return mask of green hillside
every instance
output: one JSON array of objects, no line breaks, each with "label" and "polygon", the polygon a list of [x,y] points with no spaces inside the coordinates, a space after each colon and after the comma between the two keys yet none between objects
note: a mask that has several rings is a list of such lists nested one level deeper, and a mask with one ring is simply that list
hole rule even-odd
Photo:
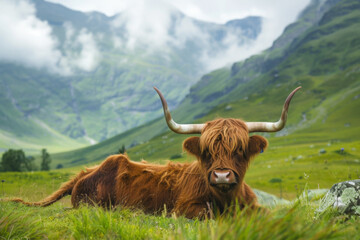
[{"label": "green hillside", "polygon": [[[190,87],[205,70],[206,66],[198,56],[204,53],[215,56],[228,48],[224,41],[229,34],[233,36],[239,46],[254,41],[261,31],[261,17],[250,17],[243,19],[236,19],[224,24],[218,24],[200,21],[191,18],[174,9],[169,16],[172,22],[168,30],[169,40],[166,46],[154,48],[151,41],[129,47],[130,35],[127,25],[126,12],[109,17],[99,12],[84,13],[67,8],[61,5],[41,0],[30,0],[35,13],[32,17],[45,24],[51,29],[51,36],[56,42],[56,57],[61,56],[55,65],[38,67],[13,60],[1,59],[0,64],[0,153],[9,148],[24,148],[28,151],[37,151],[44,146],[53,151],[64,151],[99,142],[152,120],[161,115],[160,105],[157,98],[153,93],[152,86],[157,86],[167,92],[170,106],[176,107],[187,93]],[[181,43],[173,43],[172,39],[178,39],[177,35],[183,21],[200,30],[196,36],[186,36]],[[199,41],[199,36],[205,36],[206,43]],[[36,63],[36,57],[32,62]]]},{"label": "green hillside", "polygon": [[[353,84],[357,85],[356,78],[358,65],[356,61],[359,57],[358,44],[358,36],[350,33],[355,31],[359,25],[357,20],[359,13],[355,2],[347,1],[340,3],[325,14],[323,18],[316,19],[312,9],[320,6],[311,6],[303,12],[302,16],[297,23],[292,24],[276,42],[282,39],[288,39],[282,44],[277,44],[260,55],[254,56],[242,62],[236,63],[229,69],[225,68],[217,70],[202,77],[200,81],[192,87],[190,93],[173,113],[174,119],[181,122],[199,122],[211,119],[215,116],[225,117],[229,115],[246,119],[250,121],[255,120],[276,120],[284,100],[288,93],[297,86],[302,85],[303,89],[290,108],[294,111],[290,116],[288,127],[285,131],[300,124],[308,126],[314,122],[314,116],[319,117],[315,112],[318,107],[326,115],[323,109],[322,104],[327,104],[324,100],[337,102],[334,90],[355,91]],[[107,146],[114,151],[123,144],[127,147],[144,142],[166,130],[166,126],[161,118],[141,127],[122,134],[100,144],[102,146]],[[289,31],[292,32],[294,27],[305,22],[308,26],[312,22],[313,27],[309,27],[304,33],[297,37],[293,34],[291,43],[285,44],[289,39]],[[338,9],[347,9],[348,5],[352,6],[351,11],[335,18],[331,21],[327,20],[332,13]],[[335,54],[338,59],[345,59],[331,65],[329,72],[324,70],[326,64],[317,64],[330,58],[334,58]],[[219,112],[222,107],[221,104],[230,104],[234,110],[238,103],[241,108],[235,115],[233,110]],[[95,149],[99,149],[96,145],[87,149],[88,153]],[[167,99],[171,94],[160,88]],[[161,111],[160,102],[157,98],[159,110]],[[313,53],[308,49],[316,49]],[[349,51],[353,57],[349,59]],[[150,88],[156,98],[156,93]],[[327,2],[323,5],[330,6]],[[324,43],[329,47],[323,47]],[[268,111],[272,108],[276,111]],[[313,36],[317,33],[317,38]]]},{"label": "green hillside", "polygon": [[[83,139],[73,139],[60,132],[59,128],[55,128],[48,124],[49,119],[53,120],[56,124],[61,125],[62,118],[67,118],[69,122],[75,126],[76,120],[76,115],[71,112],[71,96],[67,83],[59,80],[59,77],[53,78],[53,82],[48,81],[49,75],[43,74],[38,71],[34,71],[27,69],[18,72],[19,68],[10,64],[0,64],[0,103],[0,152],[4,151],[8,148],[24,149],[26,152],[33,153],[38,149],[45,148],[54,152],[58,152],[77,148],[88,145],[88,142]],[[43,109],[36,116],[32,114],[39,109]],[[69,100],[66,102],[60,100],[64,97]],[[52,109],[44,106],[54,106]],[[62,114],[59,112],[62,108]]]}]

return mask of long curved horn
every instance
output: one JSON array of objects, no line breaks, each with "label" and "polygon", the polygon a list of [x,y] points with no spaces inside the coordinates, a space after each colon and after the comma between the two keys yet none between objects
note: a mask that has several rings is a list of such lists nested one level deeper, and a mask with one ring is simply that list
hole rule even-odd
[{"label": "long curved horn", "polygon": [[201,133],[202,129],[204,128],[205,124],[179,124],[175,122],[172,118],[166,101],[164,97],[160,91],[155,87],[154,87],[160,98],[162,103],[165,117],[167,124],[170,129],[176,133],[184,134],[188,134]]},{"label": "long curved horn", "polygon": [[294,95],[301,87],[298,87],[292,91],[287,98],[284,104],[281,115],[279,121],[275,122],[246,122],[249,132],[275,132],[279,131],[284,128],[287,118],[287,114],[289,106],[291,100]]}]

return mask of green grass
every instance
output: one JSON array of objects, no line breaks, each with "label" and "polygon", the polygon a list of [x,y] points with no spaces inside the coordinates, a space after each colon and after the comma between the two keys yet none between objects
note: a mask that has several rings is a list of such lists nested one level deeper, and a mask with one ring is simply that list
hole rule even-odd
[{"label": "green grass", "polygon": [[[171,216],[165,212],[159,215],[144,214],[141,210],[118,208],[110,210],[105,210],[101,208],[83,206],[77,209],[70,208],[69,196],[47,208],[35,207],[28,207],[20,204],[7,202],[0,202],[0,236],[5,239],[20,239],[24,238],[37,239],[166,239],[356,239],[360,231],[360,218],[341,216],[331,211],[321,214],[315,213],[318,205],[318,198],[310,201],[306,198],[299,198],[288,206],[279,206],[271,209],[268,214],[260,213],[249,214],[238,209],[230,214],[203,221],[186,219],[180,216]],[[0,177],[8,179],[4,186],[15,185],[18,187],[6,188],[1,194],[1,198],[16,197],[21,197],[27,200],[34,201],[38,200],[46,195],[59,185],[71,172],[56,171],[48,173],[38,172],[21,177],[18,173],[8,173]],[[36,189],[36,193],[30,190]],[[48,183],[53,181],[53,185]],[[31,180],[31,189],[29,183]]]}]

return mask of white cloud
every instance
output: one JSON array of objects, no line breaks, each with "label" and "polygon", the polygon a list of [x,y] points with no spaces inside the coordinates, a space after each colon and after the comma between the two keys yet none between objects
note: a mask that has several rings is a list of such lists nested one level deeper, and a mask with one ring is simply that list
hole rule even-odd
[{"label": "white cloud", "polygon": [[[36,11],[34,6],[26,0],[0,0],[0,6],[2,13],[0,16],[0,37],[1,41],[0,48],[0,61],[6,62],[10,62],[27,66],[39,69],[46,68],[51,72],[66,75],[72,74],[75,69],[87,71],[94,69],[98,63],[99,55],[94,38],[92,34],[83,29],[75,39],[73,43],[64,46],[73,48],[75,43],[78,47],[78,53],[69,54],[71,51],[65,47],[66,56],[59,49],[59,42],[57,38],[52,35],[52,30],[47,22],[39,20],[36,16]],[[68,38],[73,37],[74,33],[74,28],[66,32]]]},{"label": "white cloud", "polygon": [[100,58],[100,53],[97,48],[96,43],[94,39],[93,34],[84,29],[83,28],[80,32],[79,36],[77,36],[77,40],[82,47],[82,48],[75,61],[75,66],[76,66],[81,69],[86,71],[90,71],[94,69],[96,66],[98,62],[99,56]]},{"label": "white cloud", "polygon": [[170,28],[171,20],[171,12],[174,10],[167,4],[166,4],[161,0],[154,0],[150,1],[144,0],[133,0],[132,4],[128,5],[123,13],[113,21],[113,25],[118,28],[120,27],[124,27],[126,31],[126,44],[127,48],[132,49],[139,45],[150,45],[154,48],[160,49],[167,45],[167,43],[171,40],[168,33],[168,29]]},{"label": "white cloud", "polygon": [[238,43],[238,37],[233,34],[229,33],[228,34],[221,43],[225,46],[223,50],[214,55],[209,52],[204,52],[200,59],[204,63],[206,71],[210,71],[224,66],[240,60],[244,58],[244,54],[245,50],[248,46],[246,44],[239,46]]},{"label": "white cloud", "polygon": [[[201,5],[205,8],[197,8],[192,1],[183,0],[181,4],[184,7],[185,11],[194,12],[199,11],[196,14],[205,20],[217,19],[220,22],[225,22],[231,19],[242,18],[248,16],[260,16],[263,18],[262,25],[262,31],[255,41],[242,46],[238,46],[232,36],[228,36],[227,48],[214,57],[204,54],[202,57],[203,62],[205,63],[209,71],[237,61],[243,60],[270,47],[275,39],[283,32],[286,26],[295,21],[300,12],[309,4],[310,0],[293,1],[281,0],[272,1],[264,0],[243,1],[233,0],[225,0],[220,4],[215,7],[205,3],[209,1],[199,0],[195,3]],[[175,5],[177,5],[178,1],[174,1]]]},{"label": "white cloud", "polygon": [[282,23],[286,25],[295,19],[297,15],[311,0],[299,0],[295,1],[281,0],[223,0],[214,1],[202,0],[169,0],[167,1],[186,14],[192,17],[207,21],[220,23],[224,23],[230,20],[235,19],[244,18],[248,16],[259,16],[270,19],[270,21],[279,19],[278,23]]},{"label": "white cloud", "polygon": [[173,43],[179,47],[184,45],[188,40],[192,39],[196,39],[197,42],[201,43],[201,45],[208,45],[209,40],[210,36],[204,33],[199,27],[195,25],[193,20],[189,18],[182,18],[177,24],[175,28],[175,36],[173,40]]},{"label": "white cloud", "polygon": [[96,0],[47,0],[50,2],[58,3],[73,9],[85,12],[96,11],[98,11],[103,13],[109,16],[112,16],[120,12],[129,7],[129,5],[133,5],[137,1],[127,0],[121,0],[123,1],[115,0],[100,0],[102,1]]},{"label": "white cloud", "polygon": [[0,6],[2,13],[0,16],[0,36],[1,40],[0,49],[0,60],[5,61],[13,62],[36,68],[47,67],[54,71],[58,60],[61,56],[61,52],[56,49],[58,44],[56,39],[51,36],[51,29],[47,23],[39,20],[35,16],[35,11],[34,6],[25,1],[16,0],[0,1]]},{"label": "white cloud", "polygon": [[[284,0],[216,0],[212,1],[206,0],[163,0],[162,2],[173,6],[189,16],[201,20],[219,23],[224,23],[229,20],[243,18],[249,16],[261,16],[281,23],[286,25],[295,19],[297,15],[311,0],[298,0],[294,1]],[[49,0],[50,2],[54,2],[62,4],[70,8],[82,11],[97,11],[102,12],[110,16],[123,11],[132,7],[137,7],[140,1],[128,0],[124,0],[120,1],[116,0],[104,0],[100,1],[96,0]],[[145,1],[149,9],[158,7],[158,2],[157,0],[153,6],[152,1]]]},{"label": "white cloud", "polygon": [[300,0],[296,1],[280,0],[269,1],[267,0],[227,0],[217,1],[199,0],[195,1],[189,0],[168,0],[175,6],[190,16],[207,21],[212,21],[220,23],[224,23],[232,19],[240,19],[249,16],[261,16],[263,19],[262,30],[256,41],[242,46],[237,46],[236,41],[231,34],[227,36],[224,43],[226,47],[223,51],[214,56],[204,52],[201,58],[209,70],[215,69],[231,63],[245,59],[270,47],[275,39],[281,34],[287,25],[295,21],[300,12],[309,4],[310,0]]},{"label": "white cloud", "polygon": [[130,0],[117,1],[113,0],[104,0],[100,2],[93,0],[84,1],[80,0],[50,0],[64,4],[71,8],[86,11],[98,11],[103,12],[110,16],[120,12],[124,15],[120,18],[117,23],[128,21],[125,26],[128,31],[127,41],[120,41],[117,38],[117,46],[127,47],[131,48],[140,43],[151,43],[151,46],[163,49],[169,41],[178,44],[184,43],[189,39],[197,39],[205,45],[208,37],[199,29],[190,22],[183,21],[178,24],[176,39],[170,39],[166,31],[169,24],[172,7],[178,9],[187,15],[200,20],[218,23],[224,23],[233,19],[240,19],[249,16],[259,16],[264,19],[261,33],[254,43],[239,47],[233,39],[229,35],[227,39],[227,46],[224,51],[215,56],[205,51],[201,57],[209,69],[220,67],[228,63],[241,60],[252,55],[260,52],[271,46],[272,42],[281,34],[286,26],[295,20],[299,13],[311,0],[299,0],[295,1],[283,0],[221,0],[216,1],[200,0],[158,0],[154,1],[138,0],[134,1]]},{"label": "white cloud", "polygon": [[[279,36],[287,25],[295,20],[300,11],[308,4],[310,0],[289,1],[285,0],[223,0],[219,1],[197,0],[126,0],[122,1],[108,0],[99,1],[93,0],[50,0],[84,12],[96,10],[111,15],[122,11],[120,16],[114,22],[114,26],[118,27],[123,26],[126,31],[126,36],[114,36],[114,45],[121,48],[132,49],[139,45],[146,46],[146,50],[160,50],[166,53],[170,43],[179,47],[191,39],[201,43],[205,50],[199,57],[207,67],[203,70],[210,70],[232,62],[242,60],[271,46],[272,42]],[[96,44],[97,37],[85,29],[78,31],[67,25],[66,29],[67,39],[64,50],[60,51],[59,42],[52,34],[52,30],[49,24],[36,18],[34,6],[26,0],[0,0],[0,6],[2,13],[0,17],[0,61],[13,62],[36,68],[46,68],[51,71],[66,75],[72,74],[76,69],[87,71],[93,70],[99,62],[101,56]],[[260,16],[264,18],[261,34],[254,43],[239,47],[233,35],[229,34],[223,41],[225,48],[216,55],[213,54],[209,40],[209,36],[202,31],[190,20],[185,18],[177,24],[174,35],[169,35],[169,29],[171,25],[171,14],[175,11],[175,7],[189,16],[201,20],[219,23],[224,23],[229,20],[243,18],[251,15]]]},{"label": "white cloud", "polygon": [[65,69],[71,73],[71,69],[77,68],[86,71],[90,71],[94,69],[97,65],[100,59],[101,55],[98,49],[97,50],[96,42],[92,33],[88,32],[84,27],[77,35],[73,26],[69,23],[65,23],[64,26],[65,30],[66,38],[64,45],[65,49],[65,55],[62,61],[62,68]]}]

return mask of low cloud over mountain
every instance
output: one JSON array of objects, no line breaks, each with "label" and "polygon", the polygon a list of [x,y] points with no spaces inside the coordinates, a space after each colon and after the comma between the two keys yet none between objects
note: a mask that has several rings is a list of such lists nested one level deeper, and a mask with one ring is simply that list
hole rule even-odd
[{"label": "low cloud over mountain", "polygon": [[[137,0],[118,3],[106,1],[98,6],[94,3],[86,1],[86,6],[96,8],[115,14],[113,17],[107,17],[100,14],[87,13],[89,18],[104,18],[111,32],[111,40],[114,47],[129,52],[140,48],[143,55],[160,51],[164,59],[169,58],[174,48],[185,51],[190,49],[186,45],[195,44],[201,74],[208,71],[245,58],[268,47],[281,32],[288,22],[295,19],[294,12],[298,12],[309,0],[305,0],[295,3],[287,12],[282,8],[271,7],[265,2],[261,5],[245,1],[241,5],[231,1],[227,1],[217,7],[219,11],[214,11],[214,5],[201,2],[196,3],[189,1],[181,3],[174,1],[168,3],[160,0],[152,1]],[[3,13],[0,17],[0,34],[2,41],[0,48],[0,60],[20,64],[38,69],[45,68],[54,73],[65,75],[72,75],[76,70],[91,71],[97,67],[103,55],[99,47],[99,42],[103,41],[104,33],[100,31],[92,31],[86,27],[78,28],[74,27],[71,22],[63,22],[62,27],[66,30],[65,37],[60,37],[54,24],[38,17],[37,6],[42,4],[42,0],[5,0],[0,3]],[[230,16],[236,17],[234,10],[231,6],[238,6],[238,16],[244,17],[245,12],[264,16],[265,20],[260,23],[261,29],[254,25],[249,27],[259,31],[253,38],[249,38],[247,33],[240,27],[221,29],[220,24],[213,24],[209,27],[205,22],[199,21],[182,14],[178,9],[188,12],[196,17],[205,18],[204,9],[198,8],[206,6],[208,10],[208,19],[226,19],[223,15],[216,16],[216,12],[228,12]],[[69,2],[63,2],[81,9],[82,4],[76,1]],[[269,11],[265,12],[263,6],[268,6]],[[275,4],[289,5],[280,1]],[[105,6],[113,6],[111,11]],[[220,34],[214,38],[214,34]],[[108,31],[105,36],[109,37]]]},{"label": "low cloud over mountain", "polygon": [[93,34],[84,29],[75,37],[71,24],[64,24],[67,33],[63,49],[61,49],[60,42],[57,36],[54,35],[53,30],[47,21],[40,20],[36,15],[36,10],[34,4],[25,0],[20,0],[10,1],[4,0],[0,5],[3,12],[0,17],[0,34],[2,41],[0,48],[0,58],[2,61],[25,65],[25,66],[39,69],[46,68],[52,72],[64,75],[71,75],[75,69],[88,71],[93,70],[96,66],[99,60],[100,55],[94,39]]}]

